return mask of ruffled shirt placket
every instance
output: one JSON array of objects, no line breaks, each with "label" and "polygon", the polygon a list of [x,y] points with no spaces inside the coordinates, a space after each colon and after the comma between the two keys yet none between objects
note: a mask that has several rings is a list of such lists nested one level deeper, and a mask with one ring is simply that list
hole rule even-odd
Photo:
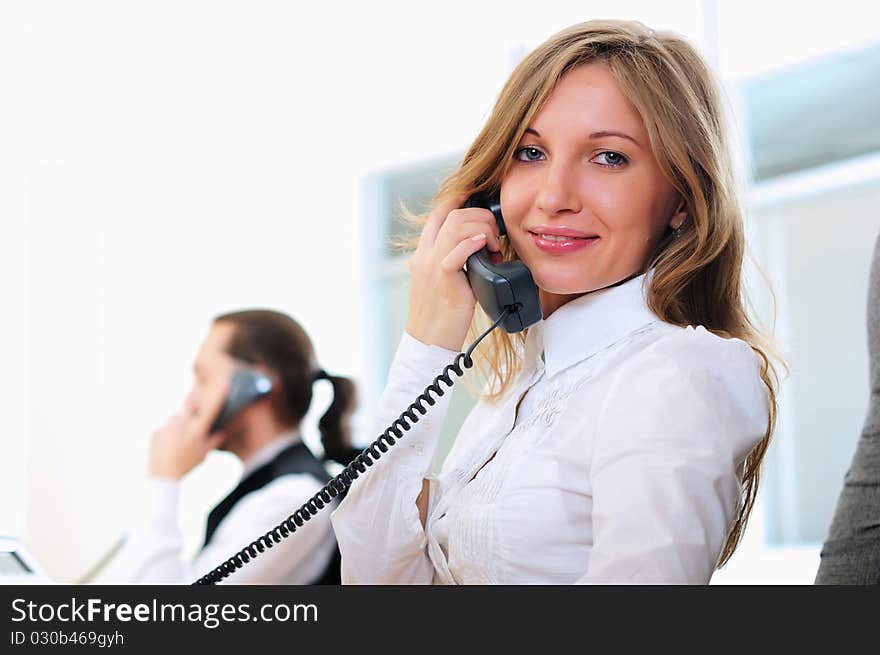
[{"label": "ruffled shirt placket", "polygon": [[[497,419],[482,431],[484,436],[494,435],[493,439],[480,439],[482,447],[474,449],[473,455],[463,464],[446,474],[443,481],[442,493],[430,505],[426,524],[427,552],[435,570],[434,584],[458,584],[450,571],[448,560],[436,536],[437,522],[444,518],[452,505],[465,493],[469,484],[481,470],[492,462],[504,443],[521,424],[517,422],[517,407],[525,395],[544,377],[545,369],[541,336],[539,329],[533,331],[527,344],[525,358],[525,369],[520,373],[518,382],[497,414]],[[471,545],[478,549],[489,538],[488,523],[480,535],[472,535]],[[503,481],[504,476],[495,475],[499,482]]]}]

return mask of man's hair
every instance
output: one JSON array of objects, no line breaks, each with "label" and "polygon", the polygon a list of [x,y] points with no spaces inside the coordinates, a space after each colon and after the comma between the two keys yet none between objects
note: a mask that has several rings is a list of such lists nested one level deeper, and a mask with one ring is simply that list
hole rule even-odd
[{"label": "man's hair", "polygon": [[[303,328],[291,317],[280,312],[264,309],[254,309],[227,313],[216,317],[213,323],[228,323],[235,328],[225,349],[230,356],[246,363],[263,365],[277,376],[277,392],[272,393],[272,405],[276,418],[287,427],[297,427],[308,411],[312,400],[314,381],[319,370],[311,341]],[[327,376],[334,389],[334,400],[318,423],[326,458],[334,459],[350,442],[346,420],[355,408],[355,385],[350,379],[337,376]]]}]

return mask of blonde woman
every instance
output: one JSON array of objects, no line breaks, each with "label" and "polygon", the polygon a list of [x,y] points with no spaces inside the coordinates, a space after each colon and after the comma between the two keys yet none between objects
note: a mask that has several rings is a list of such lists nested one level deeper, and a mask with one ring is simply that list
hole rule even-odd
[{"label": "blonde woman", "polygon": [[[450,394],[445,395],[351,490],[331,519],[343,554],[343,583],[708,583],[714,570],[729,559],[742,535],[758,486],[760,466],[774,426],[776,376],[761,337],[745,313],[742,287],[743,225],[734,190],[719,96],[707,66],[685,40],[632,22],[602,21],[579,24],[555,35],[524,59],[503,88],[492,114],[457,169],[442,185],[410,262],[411,288],[408,321],[381,400],[379,423],[387,427],[486,324],[462,270],[468,256],[485,246],[505,260],[522,259],[538,286],[544,319],[521,334],[494,331],[474,353],[486,376],[486,391],[465,421],[439,476],[431,475],[431,464]],[[478,208],[461,208],[470,193],[499,188],[507,235],[501,238],[491,212]]]}]

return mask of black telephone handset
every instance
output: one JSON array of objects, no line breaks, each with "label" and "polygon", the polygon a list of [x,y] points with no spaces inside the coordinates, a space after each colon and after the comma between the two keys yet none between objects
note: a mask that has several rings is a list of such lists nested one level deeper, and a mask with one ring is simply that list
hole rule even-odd
[{"label": "black telephone handset", "polygon": [[[530,272],[522,261],[512,261],[495,264],[491,263],[489,249],[485,247],[467,259],[466,271],[470,285],[479,303],[494,324],[501,317],[505,310],[509,310],[500,325],[507,333],[517,333],[529,327],[543,318],[537,288]],[[506,235],[506,229],[501,211],[500,192],[497,190],[489,192],[483,192],[471,195],[463,207],[481,207],[489,210],[493,213],[501,235]]]},{"label": "black telephone handset", "polygon": [[[459,353],[405,411],[376,439],[337,475],[289,517],[197,580],[194,584],[213,585],[227,577],[266,550],[288,537],[319,511],[327,506],[350,487],[354,481],[370,467],[428,411],[424,405],[433,406],[437,400],[430,395],[443,396],[454,383],[451,372],[461,377],[464,369],[473,367],[471,354],[480,342],[499,325],[509,333],[519,332],[542,319],[542,314],[537,289],[530,272],[521,261],[515,261],[492,264],[488,249],[484,248],[468,258],[466,267],[468,278],[477,300],[493,322],[470,346],[466,352]],[[506,233],[500,206],[500,193],[496,192],[472,194],[464,207],[483,207],[492,211],[502,234]]]},{"label": "black telephone handset", "polygon": [[213,434],[224,427],[245,408],[260,399],[268,395],[272,389],[272,382],[267,376],[249,367],[245,367],[238,370],[234,373],[230,383],[230,388],[221,410],[209,430],[209,434]]}]

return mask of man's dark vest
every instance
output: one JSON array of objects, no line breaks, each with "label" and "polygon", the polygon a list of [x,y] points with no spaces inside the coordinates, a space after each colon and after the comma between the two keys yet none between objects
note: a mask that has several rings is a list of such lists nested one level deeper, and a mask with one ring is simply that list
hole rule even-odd
[{"label": "man's dark vest", "polygon": [[[304,444],[298,443],[285,448],[271,461],[257,468],[244,478],[235,489],[210,512],[207,523],[205,545],[209,543],[214,533],[221,522],[238,502],[249,493],[259,490],[280,476],[288,474],[309,474],[318,479],[322,485],[329,481],[331,477],[324,467]],[[334,546],[334,552],[327,567],[318,580],[309,584],[336,585],[341,583],[340,572],[341,558],[338,546]],[[291,514],[308,499],[303,499],[289,510]],[[243,535],[243,538],[255,538],[260,535]],[[287,539],[296,539],[296,532]],[[266,532],[276,526],[266,526]]]}]

